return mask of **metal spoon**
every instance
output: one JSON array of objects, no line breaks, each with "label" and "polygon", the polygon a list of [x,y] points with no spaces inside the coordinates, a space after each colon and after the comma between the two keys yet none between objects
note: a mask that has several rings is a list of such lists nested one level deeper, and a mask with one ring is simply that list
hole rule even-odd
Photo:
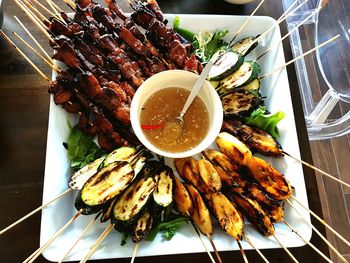
[{"label": "metal spoon", "polygon": [[214,61],[210,60],[206,65],[195,83],[189,95],[179,116],[174,118],[172,121],[167,122],[163,130],[163,134],[168,132],[169,130],[169,134],[171,134],[172,139],[176,139],[177,138],[181,135],[183,128],[183,126],[184,122],[183,117],[199,92],[214,62]]}]

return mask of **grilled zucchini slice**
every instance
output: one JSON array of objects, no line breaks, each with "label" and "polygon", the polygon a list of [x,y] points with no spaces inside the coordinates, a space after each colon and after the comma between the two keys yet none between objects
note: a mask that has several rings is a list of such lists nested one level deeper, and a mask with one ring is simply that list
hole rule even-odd
[{"label": "grilled zucchini slice", "polygon": [[124,146],[126,147],[121,147],[113,151],[109,154],[107,156],[104,160],[102,165],[103,167],[117,161],[127,161],[131,159],[136,153],[136,149],[132,147],[130,147]]},{"label": "grilled zucchini slice", "polygon": [[243,39],[232,45],[231,50],[232,48],[232,51],[242,54],[244,56],[248,55],[258,44],[259,43],[255,40],[259,37],[259,35],[255,37],[248,37]]},{"label": "grilled zucchini slice", "polygon": [[153,198],[156,203],[160,206],[165,207],[169,206],[172,203],[173,199],[173,178],[174,176],[171,168],[164,165],[164,169],[159,173],[160,174],[155,176],[157,181],[157,186],[154,192],[153,193]]},{"label": "grilled zucchini slice", "polygon": [[229,115],[248,116],[254,110],[262,103],[262,100],[260,96],[258,97],[254,93],[242,90],[240,91],[232,92],[225,95],[221,98],[222,103],[224,112],[225,115]]},{"label": "grilled zucchini slice", "polygon": [[253,62],[244,62],[234,73],[226,77],[220,81],[218,88],[228,91],[230,91],[235,88],[245,85],[246,85],[252,81],[257,78],[261,70],[259,65],[257,63]]},{"label": "grilled zucchini slice", "polygon": [[101,205],[106,202],[112,199],[122,192],[131,182],[134,178],[135,174],[133,168],[129,163],[125,162],[116,162],[107,166],[102,169],[88,180],[85,184],[80,193],[77,200],[76,205],[82,205],[79,209],[87,206],[91,207]]},{"label": "grilled zucchini slice", "polygon": [[113,199],[110,203],[104,206],[102,210],[102,214],[101,219],[100,218],[101,223],[108,221],[110,219],[111,219],[113,208],[117,200],[118,199]]},{"label": "grilled zucchini slice", "polygon": [[137,243],[143,240],[147,236],[151,229],[153,224],[153,218],[148,209],[145,209],[141,217],[137,220],[135,225],[133,228],[132,239],[134,243]]},{"label": "grilled zucchini slice", "polygon": [[221,228],[228,234],[233,237],[237,240],[241,240],[243,235],[244,221],[241,216],[237,210],[233,205],[227,198],[227,197],[220,192],[205,195],[209,205],[212,211],[216,217]]},{"label": "grilled zucchini slice", "polygon": [[225,52],[224,54],[220,55],[219,56],[214,63],[208,75],[208,80],[213,81],[221,80],[234,72],[239,69],[239,67],[243,64],[244,60],[243,56],[241,54],[234,52]]},{"label": "grilled zucchini slice", "polygon": [[103,162],[106,157],[106,156],[99,158],[88,164],[73,174],[68,184],[69,187],[74,190],[81,190],[84,185],[88,179],[92,176],[99,170],[100,166]]},{"label": "grilled zucchini slice", "polygon": [[185,186],[189,193],[192,199],[193,203],[193,210],[190,216],[196,225],[204,235],[213,233],[213,223],[211,218],[210,213],[197,189],[191,185],[186,184]]},{"label": "grilled zucchini slice", "polygon": [[129,229],[132,224],[141,216],[144,208],[146,208],[147,203],[156,187],[156,183],[155,179],[151,176],[147,177],[144,177],[137,181],[136,181],[125,190],[116,203],[113,209],[112,223],[114,223],[117,230],[121,231],[125,231],[125,229]]},{"label": "grilled zucchini slice", "polygon": [[255,92],[253,91],[258,92],[260,89],[260,80],[257,78],[253,80],[247,84],[242,86],[236,89],[253,92]]},{"label": "grilled zucchini slice", "polygon": [[267,236],[273,235],[275,231],[274,227],[269,218],[257,202],[245,196],[232,192],[231,194],[232,198],[237,206],[238,206],[240,210],[244,215],[257,229],[262,235]]}]

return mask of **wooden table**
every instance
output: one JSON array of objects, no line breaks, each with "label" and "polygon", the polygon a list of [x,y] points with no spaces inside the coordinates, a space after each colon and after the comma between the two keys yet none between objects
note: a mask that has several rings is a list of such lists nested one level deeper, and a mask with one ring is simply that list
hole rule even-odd
[{"label": "wooden table", "polygon": [[[49,98],[47,91],[48,84],[34,71],[22,57],[2,39],[0,39],[0,111],[4,113],[0,121],[0,172],[1,176],[0,195],[0,206],[2,210],[0,221],[1,228],[13,222],[41,204],[45,158],[46,136],[47,130]],[[24,259],[39,247],[40,212],[15,228],[0,237],[0,248],[1,262],[18,262]],[[257,3],[243,6],[232,5],[223,1],[201,0],[184,1],[186,0],[168,1],[158,1],[164,12],[173,13],[237,14],[250,14]],[[303,160],[311,162],[311,154],[304,121],[294,68],[292,66],[288,68],[288,72],[302,156]],[[13,14],[20,16],[39,41],[49,50],[47,41],[23,15],[12,1],[4,0],[5,19],[3,29],[9,36],[12,30],[23,33],[13,18]],[[143,258],[138,258],[136,262],[209,262],[206,254],[183,255]],[[318,214],[322,215],[317,185],[311,170],[304,170],[310,206]],[[310,247],[306,246],[301,248],[291,249],[294,255],[302,262],[319,262],[323,261]],[[277,18],[283,12],[279,0],[268,0],[257,14],[262,15],[268,15]],[[263,251],[272,262],[288,262],[292,260],[280,249]],[[221,255],[224,262],[242,262],[240,252],[222,252]],[[312,241],[315,245],[327,254],[329,249],[319,239],[313,236]],[[34,56],[30,57],[49,77],[51,71]],[[247,251],[248,257],[253,262],[262,261],[255,251]],[[285,48],[286,61],[291,59],[290,47],[286,43]],[[324,229],[315,222],[314,223],[324,234]],[[41,256],[36,262],[47,262]],[[286,32],[285,27],[281,26],[282,33]],[[129,262],[128,258],[117,262]]]}]

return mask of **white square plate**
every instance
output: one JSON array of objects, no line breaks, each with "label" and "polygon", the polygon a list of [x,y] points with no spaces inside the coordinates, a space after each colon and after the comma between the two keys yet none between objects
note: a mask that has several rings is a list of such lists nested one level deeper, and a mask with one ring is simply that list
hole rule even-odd
[{"label": "white square plate", "polygon": [[[71,173],[66,151],[62,145],[67,139],[69,131],[68,119],[73,125],[77,119],[67,113],[60,107],[55,105],[51,99],[49,118],[48,136],[43,198],[43,204],[67,189],[67,183]],[[261,87],[262,94],[267,97],[265,102],[271,113],[280,110],[286,113],[286,117],[280,122],[279,127],[281,136],[279,140],[285,151],[296,157],[300,156],[292,104],[286,70],[282,70],[262,80]],[[159,234],[154,242],[141,242],[138,252],[138,256],[144,256],[204,252],[204,249],[191,226],[187,225],[170,241],[163,241]],[[41,227],[40,244],[42,245],[76,213],[74,206],[75,193],[72,192],[43,210]],[[214,31],[220,29],[229,29],[230,33],[227,37],[228,41],[245,20],[245,16],[189,15],[181,15],[181,26],[195,32],[200,31]],[[58,261],[71,246],[94,215],[90,216],[81,216],[60,236],[43,253],[47,260]],[[307,198],[305,184],[301,165],[290,159],[284,158],[275,159],[267,158],[275,167],[282,172],[295,188],[294,195],[307,206]],[[117,231],[113,231],[102,243],[92,257],[94,259],[131,257],[135,245],[129,240],[125,246],[120,246],[121,235]],[[103,224],[97,223],[78,244],[66,260],[79,260],[85,255],[93,243],[110,222]],[[276,21],[269,17],[252,17],[242,33],[238,36],[237,40],[250,36],[254,36],[260,34],[272,26]],[[282,45],[279,45],[262,58],[259,62],[263,74],[277,67],[285,62]],[[293,225],[306,239],[310,239],[312,231],[308,224],[290,207],[286,204],[285,219]],[[305,245],[302,241],[283,224],[279,222],[276,226],[276,234],[286,247],[295,247]],[[238,246],[234,239],[216,227],[213,239],[219,251],[237,250]],[[259,249],[270,248],[279,248],[278,244],[271,239],[265,238],[248,224],[244,230]],[[281,37],[278,27],[276,27],[247,58],[252,60],[264,51],[270,45],[279,41]],[[309,214],[304,210],[300,209],[302,215],[310,221]],[[243,249],[252,249],[246,241],[242,241]],[[175,15],[168,15],[170,26]],[[211,247],[209,242],[205,240],[207,247]],[[168,165],[172,165],[171,160],[167,160]]]}]

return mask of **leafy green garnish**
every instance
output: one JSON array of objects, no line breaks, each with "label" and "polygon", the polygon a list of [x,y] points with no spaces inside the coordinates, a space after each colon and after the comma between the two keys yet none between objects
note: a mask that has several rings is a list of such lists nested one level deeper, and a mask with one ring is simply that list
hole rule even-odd
[{"label": "leafy green garnish", "polygon": [[227,35],[229,31],[227,30],[223,30],[221,31],[217,31],[213,33],[205,32],[204,33],[200,32],[195,36],[195,40],[193,44],[196,49],[194,51],[195,54],[201,62],[208,62],[214,54],[220,51],[224,51],[227,49],[228,43],[223,40],[223,38]]},{"label": "leafy green garnish", "polygon": [[170,240],[184,223],[188,223],[189,219],[185,217],[178,217],[175,219],[167,222],[163,222],[159,224],[154,228],[152,229],[148,235],[147,234],[146,240],[150,241],[154,240],[158,232],[162,232],[162,237],[167,240]]},{"label": "leafy green garnish", "polygon": [[92,161],[100,157],[106,153],[93,141],[94,137],[87,134],[83,133],[76,128],[78,127],[73,127],[70,133],[67,141],[68,153],[68,157],[71,162],[71,168],[74,170],[78,170],[80,169]]},{"label": "leafy green garnish", "polygon": [[260,107],[252,112],[250,116],[245,118],[246,123],[250,125],[253,125],[267,132],[273,136],[275,138],[279,137],[279,132],[277,128],[277,125],[279,121],[285,117],[285,113],[280,111],[273,114],[266,114],[266,107],[264,106],[260,106]]},{"label": "leafy green garnish", "polygon": [[180,17],[176,15],[173,23],[173,27],[174,31],[181,35],[183,37],[187,40],[191,42],[192,43],[195,39],[195,33],[192,32],[186,29],[180,27]]},{"label": "leafy green garnish", "polygon": [[124,246],[126,243],[129,236],[127,233],[123,232],[120,234],[122,234],[122,238],[120,244],[120,246]]}]

